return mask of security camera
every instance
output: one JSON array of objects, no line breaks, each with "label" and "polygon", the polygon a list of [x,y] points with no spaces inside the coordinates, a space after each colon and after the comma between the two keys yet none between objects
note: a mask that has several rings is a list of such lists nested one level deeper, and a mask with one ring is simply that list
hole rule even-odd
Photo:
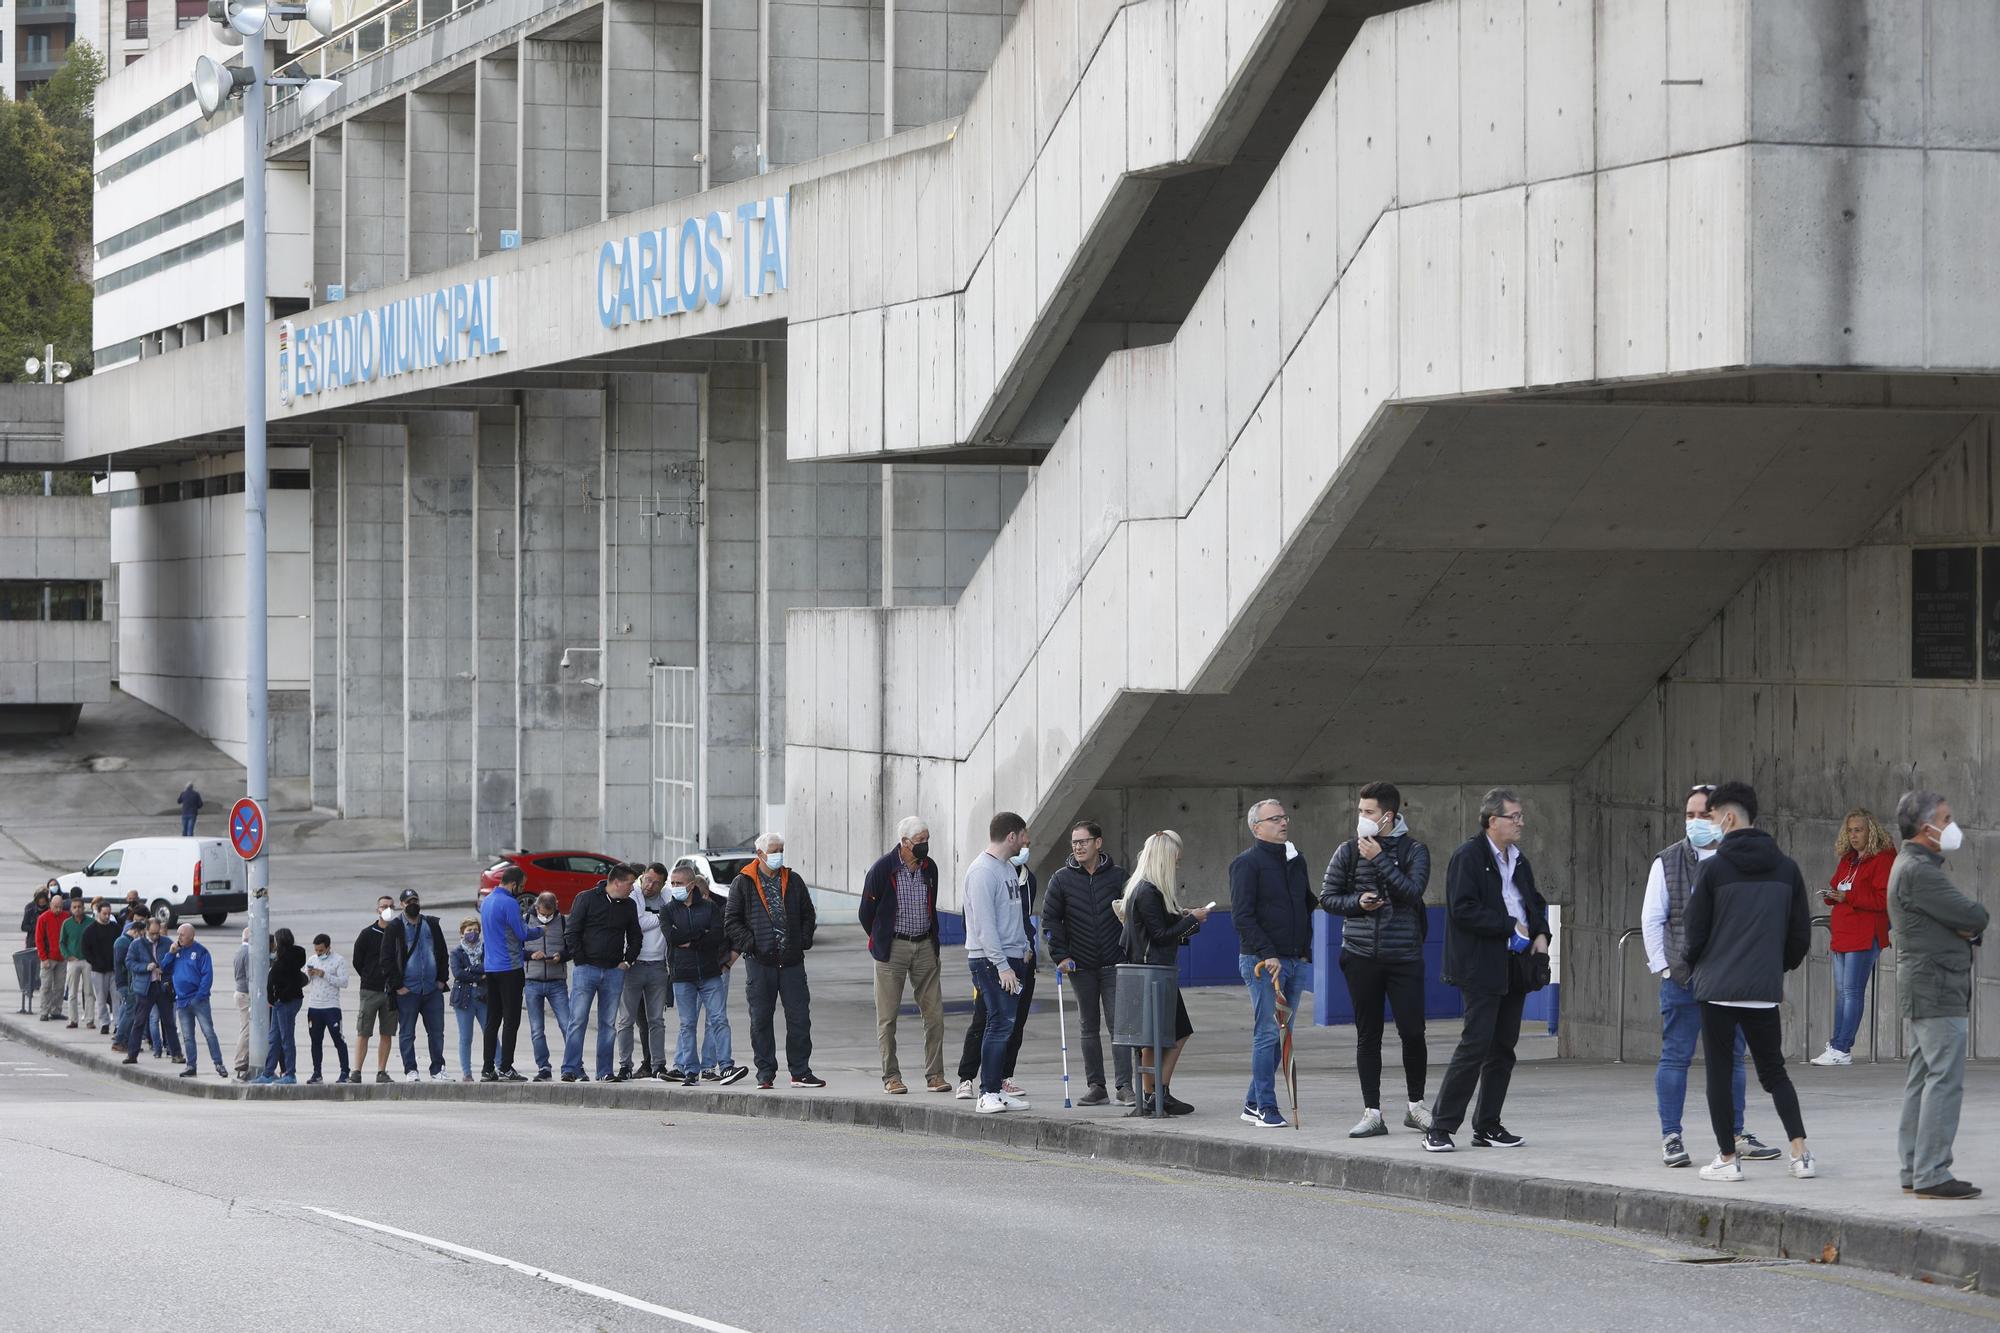
[{"label": "security camera", "polygon": [[565,649],[560,658],[559,663],[559,668],[564,669],[569,669],[571,665],[569,650]]}]

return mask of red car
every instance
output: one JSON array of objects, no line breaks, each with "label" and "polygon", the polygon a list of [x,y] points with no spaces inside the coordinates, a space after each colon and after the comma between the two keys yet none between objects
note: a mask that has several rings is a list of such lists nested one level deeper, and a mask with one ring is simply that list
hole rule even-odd
[{"label": "red car", "polygon": [[584,851],[555,851],[533,852],[524,849],[500,854],[481,874],[479,892],[481,898],[498,886],[500,873],[510,866],[520,866],[525,876],[523,891],[530,893],[553,892],[558,899],[559,909],[567,913],[577,895],[602,881],[621,860],[604,854]]}]

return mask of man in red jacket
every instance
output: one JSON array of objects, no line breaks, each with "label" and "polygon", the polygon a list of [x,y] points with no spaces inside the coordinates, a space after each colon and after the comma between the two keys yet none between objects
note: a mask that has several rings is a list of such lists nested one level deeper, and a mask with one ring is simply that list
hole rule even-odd
[{"label": "man in red jacket", "polygon": [[61,1019],[66,967],[60,944],[62,928],[69,916],[67,896],[56,895],[51,898],[50,905],[37,920],[35,930],[35,945],[40,968],[42,1003],[41,1019],[46,1022]]}]

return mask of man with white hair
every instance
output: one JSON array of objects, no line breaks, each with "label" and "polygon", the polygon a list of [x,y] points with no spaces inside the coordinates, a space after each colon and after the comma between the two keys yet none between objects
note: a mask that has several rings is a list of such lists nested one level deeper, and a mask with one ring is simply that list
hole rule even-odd
[{"label": "man with white hair", "polygon": [[868,935],[875,976],[874,996],[884,1088],[891,1095],[909,1091],[900,1074],[896,1042],[897,1022],[906,981],[911,985],[924,1025],[927,1090],[940,1093],[952,1090],[943,1072],[943,1016],[937,915],[938,869],[929,855],[929,831],[926,821],[911,815],[898,823],[898,845],[872,865],[864,877],[858,919]]},{"label": "man with white hair", "polygon": [[812,946],[817,920],[805,881],[785,866],[783,835],[768,831],[755,841],[756,856],[733,881],[725,913],[725,929],[731,948],[745,958],[753,1053],[760,1090],[773,1088],[776,1076],[775,1009],[782,998],[786,1021],[786,1054],[792,1087],[815,1089],[827,1086],[811,1070],[810,997],[802,954]]},{"label": "man with white hair", "polygon": [[1278,1110],[1275,1085],[1280,1044],[1278,1002],[1295,1014],[1312,944],[1312,913],[1316,904],[1304,858],[1289,839],[1291,819],[1280,801],[1268,798],[1251,803],[1245,815],[1254,843],[1231,862],[1228,873],[1233,921],[1239,940],[1239,974],[1247,988],[1253,1011],[1252,1072],[1240,1120],[1260,1127],[1275,1128],[1289,1124]]}]

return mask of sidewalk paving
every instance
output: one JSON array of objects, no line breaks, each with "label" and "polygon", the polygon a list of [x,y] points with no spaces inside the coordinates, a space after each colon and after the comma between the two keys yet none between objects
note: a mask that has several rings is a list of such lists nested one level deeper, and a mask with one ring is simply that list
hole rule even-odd
[{"label": "sidewalk paving", "polygon": [[[871,964],[860,939],[823,927],[811,965],[816,1071],[830,1083],[822,1092],[778,1090],[669,1088],[662,1084],[429,1084],[251,1088],[212,1077],[180,1080],[170,1059],[119,1066],[106,1037],[17,1015],[18,996],[0,991],[0,1027],[39,1049],[154,1087],[213,1098],[468,1099],[623,1107],[643,1106],[844,1122],[1386,1194],[1623,1227],[1677,1242],[1840,1263],[1990,1290],[2000,1285],[2000,1126],[1984,1109],[2000,1098],[2000,1067],[1974,1065],[1967,1073],[1966,1117],[1957,1142],[1958,1171],[1994,1192],[1970,1203],[1924,1202],[1900,1193],[1894,1150],[1903,1071],[1892,1064],[1833,1069],[1791,1065],[1821,1175],[1810,1182],[1792,1179],[1781,1162],[1748,1164],[1742,1185],[1719,1185],[1661,1166],[1650,1062],[1624,1065],[1554,1060],[1555,1040],[1534,1030],[1524,1035],[1505,1120],[1529,1141],[1521,1151],[1473,1150],[1464,1131],[1454,1155],[1426,1155],[1415,1132],[1401,1128],[1402,1076],[1393,1030],[1385,1049],[1384,1094],[1391,1135],[1357,1142],[1344,1136],[1359,1114],[1351,1028],[1312,1028],[1308,999],[1296,1030],[1302,1104],[1299,1129],[1263,1130],[1237,1120],[1248,1070],[1248,1005],[1237,986],[1185,992],[1196,1032],[1172,1086],[1198,1113],[1162,1122],[1126,1118],[1124,1107],[1063,1109],[1053,976],[1042,971],[1017,1079],[1032,1095],[1032,1111],[976,1117],[971,1102],[919,1090],[899,1097],[882,1093],[876,1053]],[[922,1025],[907,1003],[899,1030],[903,1077],[922,1089]],[[1699,1163],[1710,1154],[1698,1061],[1684,1117],[1689,1148]],[[1769,1143],[1783,1142],[1774,1112],[1752,1076],[1746,1122]],[[1456,1038],[1455,1019],[1431,1024],[1431,1096]],[[748,1018],[739,984],[729,1001],[736,1059],[749,1062]],[[946,950],[946,1000],[968,996],[961,950]],[[1084,1093],[1076,1010],[1067,1010],[1072,1095]],[[946,1015],[946,1074],[954,1080],[966,1019]],[[219,993],[216,1017],[227,1060],[236,1034],[233,1001]],[[456,1075],[456,1030],[446,1017],[447,1071]],[[300,1022],[301,1066],[311,1070],[304,1021]],[[532,1066],[524,1022],[518,1063]],[[345,996],[351,1047],[356,996]]]}]

